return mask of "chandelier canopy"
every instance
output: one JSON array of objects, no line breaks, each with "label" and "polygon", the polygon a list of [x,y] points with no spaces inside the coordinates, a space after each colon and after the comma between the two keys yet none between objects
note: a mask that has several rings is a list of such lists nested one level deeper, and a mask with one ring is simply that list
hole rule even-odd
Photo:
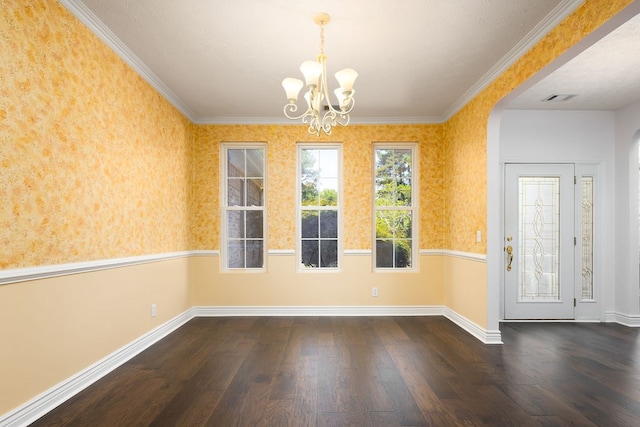
[{"label": "chandelier canopy", "polygon": [[[327,57],[324,53],[324,27],[330,20],[329,14],[321,13],[314,16],[314,22],[320,26],[320,52],[317,56],[315,61],[304,61],[300,67],[305,80],[304,84],[301,80],[293,78],[285,78],[282,83],[285,90],[288,102],[284,107],[284,113],[287,118],[294,120],[302,119],[302,123],[308,123],[308,133],[319,136],[321,132],[330,135],[333,127],[337,125],[346,126],[350,120],[349,114],[352,110],[354,105],[354,93],[353,84],[358,75],[356,71],[349,68],[338,71],[335,75],[340,87],[334,91],[337,102],[336,106],[331,104],[328,92],[326,62]],[[303,86],[306,85],[307,91],[304,96],[307,106],[306,111],[296,117],[298,95]]]}]

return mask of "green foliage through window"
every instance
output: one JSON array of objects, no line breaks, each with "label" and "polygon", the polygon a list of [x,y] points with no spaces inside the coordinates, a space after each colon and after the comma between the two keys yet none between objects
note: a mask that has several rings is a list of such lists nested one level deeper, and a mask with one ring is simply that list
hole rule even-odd
[{"label": "green foliage through window", "polygon": [[301,210],[300,215],[301,245],[301,264],[309,268],[336,268],[338,264],[338,207],[339,203],[338,178],[338,150],[334,148],[303,148],[300,152],[300,196]]},{"label": "green foliage through window", "polygon": [[412,186],[413,176],[413,150],[409,148],[377,148],[375,152],[375,204],[376,208],[375,221],[376,253],[376,268],[412,268],[413,224],[413,190]]}]

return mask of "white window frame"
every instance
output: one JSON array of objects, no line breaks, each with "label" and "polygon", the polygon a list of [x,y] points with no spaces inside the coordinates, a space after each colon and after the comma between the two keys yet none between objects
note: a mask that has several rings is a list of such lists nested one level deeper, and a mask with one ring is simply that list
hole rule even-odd
[{"label": "white window frame", "polygon": [[[343,250],[343,157],[342,144],[312,143],[297,143],[296,168],[296,263],[298,272],[337,272],[341,271],[343,263],[342,256]],[[303,265],[301,261],[302,253],[302,229],[301,225],[302,217],[302,211],[306,209],[302,205],[301,183],[302,161],[302,150],[336,150],[338,161],[337,169],[338,189],[338,204],[336,208],[338,224],[337,231],[337,267],[307,267]],[[318,210],[329,209],[321,207],[318,209],[315,206],[313,210]]]},{"label": "white window frame", "polygon": [[[372,268],[374,272],[392,272],[396,273],[405,272],[419,272],[418,262],[419,258],[419,229],[420,225],[419,208],[419,146],[416,142],[408,143],[380,142],[372,143],[372,191]],[[409,208],[405,207],[378,207],[376,203],[376,151],[380,149],[392,150],[399,149],[410,149],[412,153],[412,164],[411,205]],[[407,210],[411,212],[412,221],[411,250],[411,267],[377,267],[376,217],[378,210]]]},{"label": "white window frame", "polygon": [[[220,202],[221,210],[221,233],[220,238],[221,270],[224,272],[243,272],[258,273],[267,271],[267,256],[268,252],[267,231],[267,202],[267,143],[222,143],[220,151],[220,177],[221,197]],[[229,150],[248,150],[262,149],[264,153],[263,162],[263,202],[262,206],[228,206],[228,180],[227,159]],[[263,244],[263,260],[262,267],[253,267],[249,268],[245,267],[229,267],[228,250],[228,232],[227,213],[234,210],[253,211],[263,211],[263,232],[262,236]]]}]

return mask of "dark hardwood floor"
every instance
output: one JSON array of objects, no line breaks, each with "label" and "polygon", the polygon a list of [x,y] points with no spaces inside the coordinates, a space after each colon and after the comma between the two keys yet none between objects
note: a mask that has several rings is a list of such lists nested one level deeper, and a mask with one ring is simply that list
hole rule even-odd
[{"label": "dark hardwood floor", "polygon": [[530,323],[502,324],[503,345],[484,345],[443,317],[283,317],[233,318],[196,318],[33,424],[37,426],[73,425],[80,426],[425,426],[489,425],[494,426],[640,426],[640,338],[638,330],[614,324]]}]

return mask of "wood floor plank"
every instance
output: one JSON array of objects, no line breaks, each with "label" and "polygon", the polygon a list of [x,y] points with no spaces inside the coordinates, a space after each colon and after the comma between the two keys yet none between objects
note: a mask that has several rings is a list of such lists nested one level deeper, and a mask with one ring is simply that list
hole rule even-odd
[{"label": "wood floor plank", "polygon": [[195,318],[37,421],[32,426],[227,426],[409,426],[413,425],[534,426],[596,425],[619,426],[640,426],[640,331],[611,324],[553,324],[517,323],[500,325],[504,346],[485,346],[444,317],[232,317],[228,318]]}]

